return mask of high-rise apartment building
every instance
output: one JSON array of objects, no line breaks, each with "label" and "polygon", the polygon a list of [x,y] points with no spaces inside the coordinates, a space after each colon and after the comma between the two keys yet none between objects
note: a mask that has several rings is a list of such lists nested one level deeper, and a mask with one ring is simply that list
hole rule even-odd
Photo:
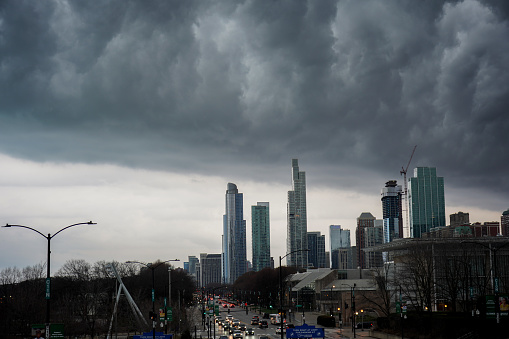
[{"label": "high-rise apartment building", "polygon": [[196,266],[199,261],[197,257],[195,256],[188,256],[189,264],[189,274],[195,278],[195,279],[199,278],[197,277]]},{"label": "high-rise apartment building", "polygon": [[509,209],[502,213],[501,220],[501,234],[504,236],[509,236]]},{"label": "high-rise apartment building", "polygon": [[[375,219],[372,227],[364,227],[364,248],[373,247],[384,243],[383,235],[384,227],[384,221],[380,219]],[[378,251],[369,251],[364,253],[365,268],[383,267],[383,254]]]},{"label": "high-rise apartment building", "polygon": [[403,238],[402,202],[402,189],[401,185],[397,185],[397,180],[391,180],[387,182],[382,190],[382,199],[381,197],[383,216],[383,239],[385,243],[387,243],[399,238]]},{"label": "high-rise apartment building", "polygon": [[457,226],[468,225],[470,224],[469,217],[469,213],[465,213],[460,211],[460,212],[452,214],[450,214],[450,226],[454,227]]},{"label": "high-rise apartment building", "polygon": [[288,192],[287,219],[287,254],[287,266],[308,268],[307,235],[307,222],[306,199],[306,179],[305,172],[299,170],[298,159],[292,159],[292,190]]},{"label": "high-rise apartment building", "polygon": [[308,250],[309,248],[308,257],[308,263],[309,267],[318,268],[326,268],[325,241],[325,235],[321,235],[321,232],[307,232],[308,241]]},{"label": "high-rise apartment building", "polygon": [[410,229],[410,237],[415,238],[420,238],[423,232],[427,232],[432,228],[446,226],[445,216],[444,177],[437,177],[436,172],[436,168],[432,167],[419,167],[414,169],[414,177],[409,178],[409,187],[408,191],[409,199]]},{"label": "high-rise apartment building", "polygon": [[330,242],[330,246],[331,268],[336,269],[353,269],[353,260],[351,244],[350,230],[342,229],[340,225],[330,225],[329,230]]},{"label": "high-rise apartment building", "polygon": [[265,268],[270,267],[271,263],[270,258],[270,225],[269,202],[258,202],[256,206],[251,206],[252,226],[252,269],[255,271],[259,271]]},{"label": "high-rise apartment building", "polygon": [[210,284],[220,284],[222,279],[221,274],[221,262],[222,254],[214,254],[200,253],[200,287],[206,287]]},{"label": "high-rise apartment building", "polygon": [[376,219],[371,213],[367,212],[363,212],[357,219],[356,239],[357,255],[358,264],[361,269],[367,268],[366,263],[366,259],[365,254],[363,250],[366,246],[366,235],[365,228],[370,228],[374,227],[374,223]]},{"label": "high-rise apartment building", "polygon": [[223,217],[222,261],[221,263],[222,271],[222,282],[226,284],[233,284],[237,278],[246,273],[247,268],[246,235],[246,222],[243,218],[243,194],[238,192],[237,185],[228,182],[226,194],[225,213]]}]

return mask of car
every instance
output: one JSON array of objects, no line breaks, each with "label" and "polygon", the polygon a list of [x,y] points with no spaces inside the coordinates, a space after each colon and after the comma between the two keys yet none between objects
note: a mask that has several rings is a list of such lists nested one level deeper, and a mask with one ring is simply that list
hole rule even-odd
[{"label": "car", "polygon": [[243,337],[242,332],[238,330],[236,330],[235,332],[234,330],[233,337],[235,339],[242,339]]},{"label": "car", "polygon": [[240,324],[238,327],[239,330],[244,331],[246,330],[247,326],[244,324]]},{"label": "car", "polygon": [[[275,333],[277,334],[281,334],[281,328],[279,325],[277,328],[276,326],[276,330]],[[283,328],[283,333],[287,332],[286,331],[286,328]]]},{"label": "car", "polygon": [[235,305],[234,304],[230,304],[230,308],[235,308]]},{"label": "car", "polygon": [[251,325],[258,325],[259,323],[259,319],[257,319],[253,318],[251,321]]},{"label": "car", "polygon": [[223,330],[228,331],[230,328],[230,326],[226,321],[223,326]]},{"label": "car", "polygon": [[260,320],[259,327],[260,328],[268,328],[268,322],[266,320],[262,320],[261,322]]},{"label": "car", "polygon": [[255,334],[254,329],[255,328],[247,328],[245,334],[246,335],[253,335]]},{"label": "car", "polygon": [[295,325],[291,323],[287,323],[286,326],[286,328],[295,328]]},{"label": "car", "polygon": [[355,327],[358,329],[370,329],[373,325],[373,323],[371,322],[361,322],[357,323]]},{"label": "car", "polygon": [[235,327],[230,327],[229,330],[229,334],[234,334],[235,331],[239,331],[234,328]]}]

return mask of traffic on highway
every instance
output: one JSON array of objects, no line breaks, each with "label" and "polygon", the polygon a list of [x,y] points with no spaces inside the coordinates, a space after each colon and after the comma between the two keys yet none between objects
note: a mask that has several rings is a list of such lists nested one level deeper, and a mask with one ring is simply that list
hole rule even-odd
[{"label": "traffic on highway", "polygon": [[[223,339],[271,339],[280,338],[281,334],[280,315],[276,314],[261,313],[253,311],[246,310],[247,306],[243,305],[236,305],[230,302],[216,299],[214,303],[219,306],[219,315],[209,315],[209,321],[214,324],[216,332],[216,338]],[[283,332],[289,327],[293,327],[293,324],[288,324],[284,323]]]}]

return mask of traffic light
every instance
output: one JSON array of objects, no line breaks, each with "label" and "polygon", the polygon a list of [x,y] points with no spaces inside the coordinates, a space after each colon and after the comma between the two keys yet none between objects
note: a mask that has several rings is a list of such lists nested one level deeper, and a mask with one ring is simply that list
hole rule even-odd
[{"label": "traffic light", "polygon": [[348,303],[345,303],[345,309],[348,309],[349,306]]},{"label": "traffic light", "polygon": [[149,311],[149,317],[151,320],[155,320],[156,319],[155,314],[153,311]]}]

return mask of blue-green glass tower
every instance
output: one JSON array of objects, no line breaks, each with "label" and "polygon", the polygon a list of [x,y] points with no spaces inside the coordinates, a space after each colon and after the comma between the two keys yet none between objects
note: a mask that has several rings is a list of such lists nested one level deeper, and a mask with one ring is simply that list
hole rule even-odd
[{"label": "blue-green glass tower", "polygon": [[436,176],[436,168],[432,167],[419,167],[414,169],[414,177],[409,179],[409,186],[408,195],[409,199],[410,235],[413,238],[420,238],[424,232],[428,232],[432,228],[437,227],[446,226],[444,188],[444,178]]},{"label": "blue-green glass tower", "polygon": [[251,206],[252,222],[252,265],[253,271],[259,271],[264,268],[271,267],[270,252],[270,225],[269,202],[258,202],[256,206]]}]

